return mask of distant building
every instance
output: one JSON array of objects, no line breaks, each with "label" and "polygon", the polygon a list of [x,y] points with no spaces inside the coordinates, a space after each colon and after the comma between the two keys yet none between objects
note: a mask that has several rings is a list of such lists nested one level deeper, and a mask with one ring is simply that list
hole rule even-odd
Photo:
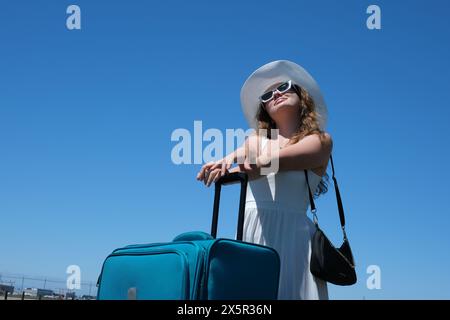
[{"label": "distant building", "polygon": [[8,285],[0,284],[0,294],[3,295],[4,295],[6,291],[9,294],[13,294],[14,292],[14,286]]},{"label": "distant building", "polygon": [[67,292],[66,295],[66,299],[75,299],[76,297],[76,296],[75,292]]},{"label": "distant building", "polygon": [[23,290],[24,294],[27,296],[36,297],[37,295],[37,288],[27,288]]},{"label": "distant building", "polygon": [[31,288],[27,288],[24,290],[24,294],[28,296],[36,297],[53,296],[54,296],[54,291],[49,289]]},{"label": "distant building", "polygon": [[55,294],[53,290],[47,289],[37,289],[37,296],[54,296]]}]

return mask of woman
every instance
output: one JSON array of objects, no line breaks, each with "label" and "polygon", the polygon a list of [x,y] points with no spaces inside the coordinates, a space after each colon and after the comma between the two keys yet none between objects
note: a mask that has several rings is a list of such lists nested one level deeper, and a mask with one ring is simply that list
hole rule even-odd
[{"label": "woman", "polygon": [[[324,131],[327,115],[327,109],[319,87],[311,76],[300,66],[290,61],[280,60],[266,64],[255,71],[246,81],[241,90],[241,102],[244,114],[250,126],[256,130],[255,134],[248,137],[244,145],[223,159],[203,165],[196,179],[202,181],[208,186],[227,172],[245,171],[249,176],[246,203],[243,241],[265,245],[276,249],[281,259],[280,281],[278,299],[328,299],[328,292],[326,282],[313,276],[310,271],[311,239],[316,228],[306,214],[309,204],[308,192],[304,170],[306,169],[311,190],[315,190],[315,198],[327,191],[328,176],[326,171],[332,148],[332,140],[329,134]],[[262,174],[263,168],[268,170],[274,162],[276,156],[279,164],[268,174]],[[232,164],[237,162],[238,166],[230,170]]]}]

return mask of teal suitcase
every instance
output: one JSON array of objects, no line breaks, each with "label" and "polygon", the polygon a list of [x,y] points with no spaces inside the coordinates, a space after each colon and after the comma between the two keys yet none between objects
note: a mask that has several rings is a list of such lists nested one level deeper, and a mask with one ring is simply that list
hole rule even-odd
[{"label": "teal suitcase", "polygon": [[[280,260],[277,252],[272,248],[242,241],[245,202],[248,179],[246,173],[232,173],[220,178],[216,183],[211,234],[199,231],[184,233],[178,236],[171,242],[136,245],[132,245],[114,250],[105,260],[99,277],[97,299],[102,300],[148,299],[165,300],[277,300],[280,268]],[[237,233],[237,240],[216,238],[221,186],[239,181],[241,186]]]}]

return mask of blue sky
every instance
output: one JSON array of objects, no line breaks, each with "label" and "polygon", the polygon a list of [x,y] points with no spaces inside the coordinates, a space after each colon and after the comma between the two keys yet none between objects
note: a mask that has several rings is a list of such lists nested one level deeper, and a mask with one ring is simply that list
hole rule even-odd
[{"label": "blue sky", "polygon": [[[247,76],[258,67],[272,60],[287,59],[301,64],[314,76],[323,91],[329,112],[328,131],[334,139],[333,159],[347,217],[347,229],[357,263],[359,282],[351,287],[330,286],[330,299],[450,299],[450,235],[448,171],[443,167],[449,157],[449,148],[450,48],[447,40],[450,32],[449,5],[448,1],[287,1],[278,4],[271,1],[73,1],[12,1],[2,3],[0,13],[0,213],[2,236],[0,243],[0,273],[42,275],[64,279],[67,265],[80,265],[83,281],[96,280],[105,257],[114,249],[127,244],[168,241],[181,232],[193,230],[209,231],[214,191],[194,179],[201,165],[174,165],[171,160],[171,133],[179,127],[193,131],[194,121],[202,120],[204,129],[248,128],[240,108],[239,91]],[[329,192],[317,200],[319,219],[327,234],[337,243],[341,240],[335,196],[331,184]],[[230,237],[234,235],[238,195],[237,185],[223,190],[219,236]],[[66,29],[66,7],[75,3],[81,7],[82,30]],[[382,30],[368,30],[366,8],[371,4],[380,5]],[[369,265],[378,265],[381,270],[381,290],[369,290],[366,285]]]}]

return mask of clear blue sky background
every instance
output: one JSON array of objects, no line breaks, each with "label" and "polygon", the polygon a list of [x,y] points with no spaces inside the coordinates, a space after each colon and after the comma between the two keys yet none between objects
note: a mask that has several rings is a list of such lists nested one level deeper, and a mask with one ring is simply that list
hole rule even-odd
[{"label": "clear blue sky background", "polygon": [[[249,74],[258,67],[272,60],[287,59],[301,64],[315,77],[324,93],[329,109],[328,131],[334,138],[333,158],[346,212],[348,233],[356,258],[359,283],[351,287],[330,286],[330,299],[413,299],[450,298],[449,173],[445,165],[449,158],[450,36],[449,1],[285,1],[281,3],[270,1],[78,1],[3,1],[0,8],[0,272],[51,276],[64,279],[67,265],[75,264],[81,267],[83,281],[96,280],[105,257],[114,249],[127,244],[168,241],[181,232],[193,230],[209,231],[213,199],[213,188],[207,188],[194,179],[200,165],[174,165],[171,161],[171,133],[178,128],[193,130],[194,120],[202,120],[204,129],[248,128],[240,107],[239,93],[241,86]],[[336,243],[341,240],[334,189],[331,184],[329,192],[317,200],[318,212],[322,226]],[[237,185],[224,189],[219,236],[230,237],[234,235],[238,195]],[[82,30],[68,31],[65,26],[67,6],[74,3],[82,8]],[[382,30],[366,29],[366,9],[371,3],[381,6]],[[381,269],[381,290],[369,290],[366,286],[368,265],[378,265]]]}]

